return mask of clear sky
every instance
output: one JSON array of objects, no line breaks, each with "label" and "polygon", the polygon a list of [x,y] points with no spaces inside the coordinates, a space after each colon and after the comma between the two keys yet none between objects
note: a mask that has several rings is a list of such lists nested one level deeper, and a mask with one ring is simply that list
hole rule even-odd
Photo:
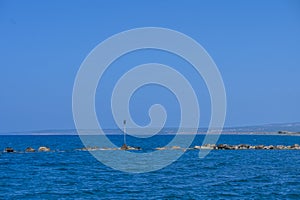
[{"label": "clear sky", "polygon": [[[299,81],[300,67],[300,1],[283,0],[261,1],[257,0],[243,1],[138,1],[29,1],[0,0],[0,132],[47,129],[63,129],[74,128],[72,113],[72,90],[76,74],[83,60],[96,45],[110,36],[119,32],[138,27],[155,26],[173,29],[188,35],[193,38],[203,46],[215,61],[223,77],[227,94],[227,112],[226,125],[231,126],[300,121],[299,113],[300,85]],[[107,99],[115,82],[121,74],[135,65],[155,61],[179,68],[187,64],[172,55],[162,52],[149,50],[134,53],[118,60],[102,80],[107,82],[99,86],[97,92],[97,111],[102,120],[101,124],[107,128],[115,128],[114,123],[109,112],[109,105]],[[166,126],[177,126],[179,110],[177,100],[165,89],[150,85],[134,95],[131,102],[132,117],[140,124],[146,124],[149,105],[156,103],[163,103],[170,115]],[[209,96],[204,84],[193,76],[193,71],[185,67],[182,71],[193,84],[201,103],[201,126],[207,126],[210,114]]]}]

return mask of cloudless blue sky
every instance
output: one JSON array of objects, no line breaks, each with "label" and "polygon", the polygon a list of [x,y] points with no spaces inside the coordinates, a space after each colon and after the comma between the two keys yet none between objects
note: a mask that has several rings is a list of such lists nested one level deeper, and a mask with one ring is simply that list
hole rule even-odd
[{"label": "cloudless blue sky", "polygon": [[[113,34],[133,28],[149,26],[165,27],[179,31],[192,37],[204,47],[215,61],[223,77],[227,93],[227,112],[226,125],[229,126],[300,121],[299,114],[300,85],[299,81],[300,67],[300,2],[296,0],[246,1],[131,1],[30,1],[0,0],[0,132],[47,129],[61,129],[74,128],[72,113],[72,90],[76,74],[82,61],[95,46]],[[97,88],[97,112],[103,126],[107,128],[116,127],[109,113],[108,101],[101,99],[101,95],[109,95],[114,83],[121,74],[135,65],[155,61],[179,68],[187,64],[175,56],[156,51],[141,51],[117,60],[102,80],[107,82]],[[170,113],[166,126],[177,126],[179,113],[177,100],[167,90],[154,86],[137,92],[132,100],[131,109],[133,117],[141,124],[147,124],[147,111],[150,105],[157,102],[164,104]],[[204,84],[200,77],[195,77],[192,70],[185,67],[182,71],[193,84],[201,103],[201,126],[207,126],[210,114],[209,96]],[[121,69],[118,65],[127,66]]]}]

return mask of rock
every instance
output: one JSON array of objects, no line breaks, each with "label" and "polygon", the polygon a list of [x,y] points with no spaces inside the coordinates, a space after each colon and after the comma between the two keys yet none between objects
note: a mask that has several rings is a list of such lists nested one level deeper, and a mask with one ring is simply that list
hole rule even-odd
[{"label": "rock", "polygon": [[217,144],[217,149],[221,149],[221,150],[225,149],[225,146],[227,145],[223,144],[219,144],[218,146]]},{"label": "rock", "polygon": [[250,145],[246,144],[241,144],[237,146],[239,150],[240,149],[249,149],[250,147]]},{"label": "rock", "polygon": [[283,145],[277,145],[276,148],[277,149],[281,150],[285,148]]},{"label": "rock", "polygon": [[254,149],[264,149],[264,145],[258,145],[254,147],[256,148]]},{"label": "rock", "polygon": [[10,147],[6,147],[4,151],[5,152],[9,153],[13,153],[14,151],[14,149]]},{"label": "rock", "polygon": [[41,146],[43,147],[39,147],[38,151],[41,152],[49,152],[50,150],[50,148],[48,147]]},{"label": "rock", "polygon": [[270,146],[264,146],[263,150],[264,149],[269,150],[271,149],[275,149],[276,148],[272,145],[268,145]]},{"label": "rock", "polygon": [[35,149],[31,147],[27,147],[25,151],[26,152],[35,152]]},{"label": "rock", "polygon": [[166,147],[156,147],[158,148],[154,148],[157,150],[166,150]]},{"label": "rock", "polygon": [[[216,145],[212,144],[205,144],[200,147],[202,149],[216,149]],[[196,147],[196,146],[195,145],[195,147]]]},{"label": "rock", "polygon": [[218,146],[217,144],[217,149],[226,150],[234,149],[234,147],[226,144],[219,144]]},{"label": "rock", "polygon": [[200,149],[198,150],[203,149],[215,149],[216,147],[216,145],[206,144],[205,144],[201,146],[196,145],[196,147],[195,145],[193,149]]},{"label": "rock", "polygon": [[300,150],[300,148],[299,144],[295,144],[290,147],[293,149],[295,149]]},{"label": "rock", "polygon": [[136,147],[126,146],[129,148],[126,150],[141,150],[141,147]]},{"label": "rock", "polygon": [[128,146],[125,144],[124,143],[120,149],[123,150],[141,150],[141,147],[134,147]]},{"label": "rock", "polygon": [[182,148],[178,146],[172,146],[171,149],[175,150],[180,149]]},{"label": "rock", "polygon": [[275,146],[273,145],[258,145],[254,146],[246,144],[233,145],[223,144],[214,145],[208,144],[206,144],[202,146],[196,146],[192,149],[210,149],[229,150],[240,150],[249,149],[264,150],[262,149],[269,150],[277,149],[280,150],[296,150],[294,149],[300,150],[300,146],[299,144],[289,145],[288,146],[280,145]]},{"label": "rock", "polygon": [[100,148],[96,146],[92,147],[85,147],[78,150],[85,151],[91,151],[100,150]]},{"label": "rock", "polygon": [[124,144],[121,146],[121,150],[128,150],[128,146],[125,144]]},{"label": "rock", "polygon": [[242,150],[244,148],[241,148],[237,145],[235,145],[233,146],[234,150]]}]

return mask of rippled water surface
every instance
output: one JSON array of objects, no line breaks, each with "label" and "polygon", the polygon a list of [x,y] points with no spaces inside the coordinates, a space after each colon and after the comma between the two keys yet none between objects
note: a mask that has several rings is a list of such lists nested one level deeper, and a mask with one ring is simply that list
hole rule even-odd
[{"label": "rippled water surface", "polygon": [[[114,170],[100,163],[87,151],[75,151],[75,149],[84,147],[77,136],[0,136],[0,150],[11,145],[18,153],[0,153],[0,199],[114,199],[226,199],[230,198],[239,199],[300,199],[300,150],[215,150],[203,159],[199,159],[197,150],[186,151],[183,156],[172,164],[158,171],[141,174],[130,174]],[[238,144],[242,143],[253,144],[275,145],[279,144],[288,145],[300,143],[300,137],[294,136],[230,135],[222,135],[218,143]],[[137,144],[144,149],[149,150],[153,147],[161,146],[169,142],[172,136],[157,136],[149,140],[136,140],[128,137],[128,144]],[[54,152],[24,153],[25,148],[29,146],[36,148],[40,146],[49,146]],[[111,140],[118,145],[122,145],[122,136],[111,136]],[[193,145],[200,145],[204,136],[197,136]]]}]

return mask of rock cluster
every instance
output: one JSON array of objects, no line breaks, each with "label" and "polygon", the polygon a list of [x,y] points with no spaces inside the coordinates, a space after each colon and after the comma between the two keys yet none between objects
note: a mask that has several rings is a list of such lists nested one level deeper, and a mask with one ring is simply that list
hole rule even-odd
[{"label": "rock cluster", "polygon": [[244,150],[248,149],[263,150],[300,150],[300,146],[297,144],[285,146],[286,145],[254,145],[242,144],[236,145],[220,144],[216,145],[208,144],[204,144],[206,145],[199,146],[195,146],[194,149],[206,149],[225,150]]},{"label": "rock cluster", "polygon": [[103,147],[105,148],[100,148],[96,146],[90,147],[86,147],[78,149],[76,149],[74,150],[81,151],[90,151],[105,150],[141,150],[141,148],[139,147],[133,147],[126,145],[121,146],[123,147],[117,148],[111,148]]}]

